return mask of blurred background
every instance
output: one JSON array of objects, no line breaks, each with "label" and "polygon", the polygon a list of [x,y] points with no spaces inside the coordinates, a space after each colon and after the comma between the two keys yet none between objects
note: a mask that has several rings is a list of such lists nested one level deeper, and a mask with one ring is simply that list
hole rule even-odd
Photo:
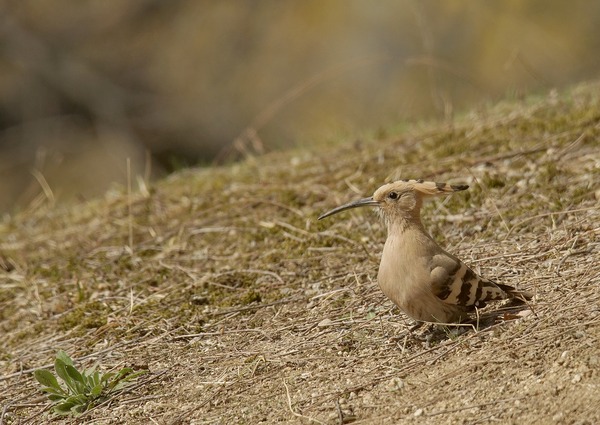
[{"label": "blurred background", "polygon": [[113,182],[126,183],[128,158],[132,175],[152,180],[184,166],[220,163],[287,147],[312,147],[340,139],[352,141],[364,134],[379,134],[406,122],[435,118],[450,121],[454,114],[506,97],[515,98],[597,78],[600,59],[600,2],[581,0],[480,1],[476,0],[379,0],[375,2],[360,0],[259,0],[130,0],[126,1],[38,0],[0,0],[0,213],[9,213],[49,202],[91,198],[106,191]]}]

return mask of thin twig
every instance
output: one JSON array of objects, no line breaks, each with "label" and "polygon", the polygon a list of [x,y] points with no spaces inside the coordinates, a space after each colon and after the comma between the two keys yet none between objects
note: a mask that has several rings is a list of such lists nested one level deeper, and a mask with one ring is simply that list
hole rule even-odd
[{"label": "thin twig", "polygon": [[335,402],[336,410],[337,412],[339,425],[343,425],[344,423],[344,417],[339,401],[339,399],[336,399]]},{"label": "thin twig", "polygon": [[303,415],[297,412],[295,412],[292,406],[292,402],[289,390],[289,388],[285,380],[283,380],[283,384],[285,388],[286,391],[288,407],[291,413],[295,416],[309,421],[319,423],[317,424],[325,425],[325,423],[318,420],[318,419]]},{"label": "thin twig", "polygon": [[128,239],[130,252],[133,253],[133,224],[132,201],[132,194],[131,171],[131,162],[129,156],[127,159],[127,193],[128,215]]},{"label": "thin twig", "polygon": [[577,209],[560,211],[540,214],[533,216],[527,218],[517,223],[511,227],[504,239],[505,241],[509,237],[516,228],[522,226],[522,225],[534,220],[545,217],[557,215],[594,210],[599,210],[600,207],[596,206],[592,207]]},{"label": "thin twig", "polygon": [[291,297],[293,298],[284,299],[265,304],[253,305],[237,308],[221,311],[211,313],[212,316],[218,316],[241,312],[256,310],[277,305],[292,303],[304,300],[306,299],[303,297]]}]

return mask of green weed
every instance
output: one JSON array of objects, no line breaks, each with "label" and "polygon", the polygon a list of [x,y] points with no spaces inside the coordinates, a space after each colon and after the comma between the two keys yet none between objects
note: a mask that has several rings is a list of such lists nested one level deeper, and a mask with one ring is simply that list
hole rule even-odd
[{"label": "green weed", "polygon": [[53,412],[60,415],[80,414],[113,396],[146,371],[135,372],[130,368],[123,368],[117,372],[102,373],[97,370],[96,366],[82,371],[76,369],[71,358],[63,351],[59,351],[56,356],[54,367],[56,374],[64,383],[64,387],[59,383],[57,377],[49,370],[41,369],[34,372],[35,379],[43,386],[42,391],[48,394],[48,398],[54,403]]}]

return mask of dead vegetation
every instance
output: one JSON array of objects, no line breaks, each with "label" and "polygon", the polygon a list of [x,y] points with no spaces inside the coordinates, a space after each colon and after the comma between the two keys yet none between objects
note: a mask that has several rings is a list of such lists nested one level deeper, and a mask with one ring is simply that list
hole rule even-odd
[{"label": "dead vegetation", "polygon": [[[119,189],[94,202],[63,208],[39,207],[5,220],[0,227],[0,423],[14,424],[48,422],[49,406],[30,372],[50,365],[57,350],[66,350],[78,364],[149,370],[136,387],[77,418],[53,419],[57,423],[326,423],[524,423],[591,424],[600,422],[600,267],[599,263],[600,85],[587,83],[565,94],[505,103],[467,115],[451,124],[436,124],[413,129],[388,140],[358,141],[312,152],[298,151],[271,154],[226,167],[185,171],[131,196]],[[458,334],[449,330],[407,332],[411,324],[377,289],[375,277],[385,231],[374,215],[360,210],[322,224],[315,217],[338,203],[371,193],[382,182],[399,177],[470,183],[471,190],[425,207],[424,222],[436,239],[485,276],[536,292],[529,316]]]}]

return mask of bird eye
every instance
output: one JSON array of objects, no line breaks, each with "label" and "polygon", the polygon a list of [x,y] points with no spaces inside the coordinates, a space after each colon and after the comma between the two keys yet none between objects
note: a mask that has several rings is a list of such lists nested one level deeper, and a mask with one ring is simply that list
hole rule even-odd
[{"label": "bird eye", "polygon": [[393,191],[388,194],[388,198],[394,200],[398,198],[399,196],[397,192],[393,192]]}]

